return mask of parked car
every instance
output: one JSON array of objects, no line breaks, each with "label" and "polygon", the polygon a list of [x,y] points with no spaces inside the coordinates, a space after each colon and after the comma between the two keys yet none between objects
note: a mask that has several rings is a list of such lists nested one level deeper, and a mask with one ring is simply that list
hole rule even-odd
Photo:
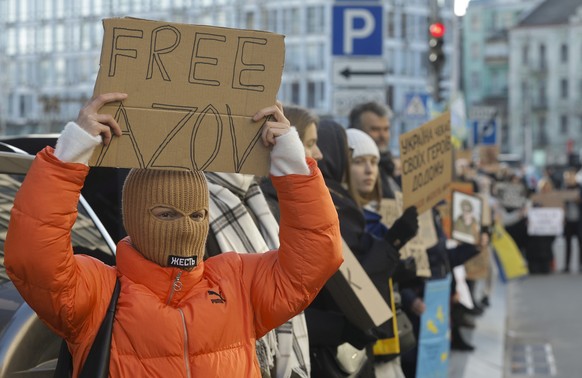
[{"label": "parked car", "polygon": [[[121,219],[121,188],[130,169],[124,169],[104,167],[92,167],[86,179],[82,192],[83,196],[91,206],[107,230],[110,235],[116,243],[126,236]],[[33,155],[48,145],[54,147],[59,134],[32,134],[28,135],[8,136],[0,137],[0,143],[12,150],[24,151]]]},{"label": "parked car", "polygon": [[[0,142],[0,378],[17,377],[52,377],[56,364],[62,340],[46,327],[38,318],[32,309],[24,302],[7,275],[3,263],[4,243],[14,198],[34,157],[21,149],[5,142]],[[115,264],[115,243],[85,198],[81,196],[78,208],[78,217],[72,231],[72,241],[74,252],[91,255],[111,265]]]}]

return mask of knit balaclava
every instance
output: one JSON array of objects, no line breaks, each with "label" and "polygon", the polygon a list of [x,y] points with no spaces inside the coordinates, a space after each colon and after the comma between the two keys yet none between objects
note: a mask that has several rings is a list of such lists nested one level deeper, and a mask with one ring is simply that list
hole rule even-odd
[{"label": "knit balaclava", "polygon": [[[132,169],[126,178],[123,189],[122,200],[123,223],[127,233],[136,249],[147,259],[165,267],[170,266],[186,269],[191,269],[201,261],[204,255],[209,226],[208,214],[209,202],[209,194],[206,179],[202,172],[138,169]],[[169,220],[158,219],[150,211],[157,206],[162,206],[174,209],[183,214],[179,219]],[[197,221],[190,217],[193,212],[204,210],[206,215],[202,221]]]}]

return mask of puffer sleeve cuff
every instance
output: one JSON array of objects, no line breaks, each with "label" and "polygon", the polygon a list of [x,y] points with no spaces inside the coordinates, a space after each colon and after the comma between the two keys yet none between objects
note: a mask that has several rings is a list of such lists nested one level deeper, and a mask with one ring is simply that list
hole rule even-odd
[{"label": "puffer sleeve cuff", "polygon": [[273,176],[282,176],[294,174],[309,175],[311,172],[306,162],[305,155],[305,150],[303,145],[295,128],[293,126],[290,131],[283,135],[276,137],[276,144],[274,145],[270,155],[271,159],[270,174]]},{"label": "puffer sleeve cuff", "polygon": [[54,154],[58,159],[64,162],[75,163],[81,163],[87,165],[94,150],[102,141],[102,136],[92,136],[74,122],[69,122],[65,127],[58,139],[57,142]]}]

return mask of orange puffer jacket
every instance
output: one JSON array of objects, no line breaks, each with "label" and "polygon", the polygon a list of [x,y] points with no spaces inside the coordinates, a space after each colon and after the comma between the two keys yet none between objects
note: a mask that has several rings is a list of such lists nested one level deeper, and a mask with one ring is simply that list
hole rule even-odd
[{"label": "orange puffer jacket", "polygon": [[66,339],[73,356],[75,377],[85,360],[110,300],[116,278],[120,277],[121,289],[116,311],[111,349],[110,377],[260,377],[260,372],[255,353],[255,340],[304,309],[341,264],[341,239],[336,211],[315,162],[310,160],[311,176],[292,175],[272,178],[278,190],[281,209],[280,250],[261,254],[226,253],[209,259],[190,272],[160,266],[147,260],[125,238],[117,246],[117,267],[109,267],[92,258],[72,253],[70,231],[76,218],[79,194],[88,170],[85,165],[60,162],[53,154],[53,150],[48,147],[38,154],[15,200],[5,247],[5,263],[8,273],[21,294],[49,327]]}]

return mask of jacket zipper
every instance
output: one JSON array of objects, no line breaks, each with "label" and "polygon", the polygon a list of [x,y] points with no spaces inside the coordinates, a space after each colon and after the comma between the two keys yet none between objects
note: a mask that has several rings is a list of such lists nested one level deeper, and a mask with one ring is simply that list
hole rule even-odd
[{"label": "jacket zipper", "polygon": [[168,306],[169,305],[174,294],[176,292],[181,290],[183,286],[182,282],[180,280],[183,271],[179,271],[174,280],[173,284],[172,284],[170,293],[167,302]]},{"label": "jacket zipper", "polygon": [[188,354],[189,356],[188,345],[188,333],[187,331],[185,317],[183,312],[182,309],[178,308],[178,310],[180,313],[182,320],[183,327],[184,333],[184,358],[186,370],[187,377],[189,378],[191,377],[189,363]]},{"label": "jacket zipper", "polygon": [[[182,322],[184,334],[184,358],[187,378],[191,378],[188,356],[188,336],[185,317],[181,308],[177,308],[180,314]],[[171,288],[170,294],[167,303],[169,305],[173,296],[175,292],[181,291],[183,285],[180,279],[183,271],[179,271],[175,278]]]}]

